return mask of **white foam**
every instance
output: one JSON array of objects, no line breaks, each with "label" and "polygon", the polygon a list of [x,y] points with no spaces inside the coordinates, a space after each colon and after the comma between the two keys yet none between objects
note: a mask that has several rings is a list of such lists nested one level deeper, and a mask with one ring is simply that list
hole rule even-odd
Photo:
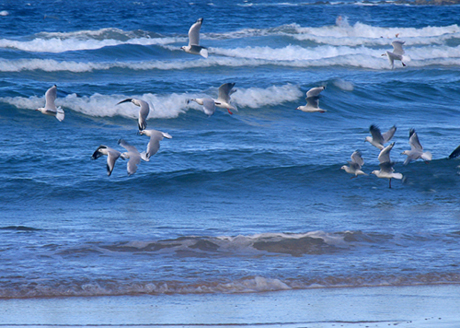
[{"label": "white foam", "polygon": [[[148,118],[175,118],[184,113],[190,108],[202,110],[201,106],[195,105],[194,101],[187,105],[187,99],[203,97],[203,93],[197,94],[188,94],[190,93],[159,95],[148,93],[141,95],[107,95],[97,94],[79,97],[75,94],[68,95],[63,98],[58,97],[55,105],[60,106],[64,109],[68,109],[91,116],[98,117],[109,117],[120,116],[134,119],[138,117],[139,108],[129,103],[115,105],[121,100],[131,97],[142,99],[150,104],[151,108]],[[239,107],[258,108],[269,105],[276,105],[286,101],[292,101],[298,99],[302,94],[298,86],[288,84],[281,86],[271,86],[266,89],[260,88],[238,88],[238,91],[231,97]],[[24,97],[8,97],[0,98],[1,101],[22,109],[35,109],[43,106],[45,101],[43,97],[32,96],[28,98]],[[217,97],[217,88],[209,91],[208,97]]]}]

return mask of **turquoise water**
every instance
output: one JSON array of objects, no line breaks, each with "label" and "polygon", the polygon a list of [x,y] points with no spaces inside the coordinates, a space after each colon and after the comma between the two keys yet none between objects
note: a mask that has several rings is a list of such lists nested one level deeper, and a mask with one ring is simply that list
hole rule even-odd
[{"label": "turquoise water", "polygon": [[[459,283],[460,209],[458,205],[459,174],[458,161],[446,158],[460,143],[458,136],[460,51],[459,6],[424,6],[350,2],[315,4],[311,2],[170,2],[163,4],[144,1],[125,3],[94,1],[37,3],[2,4],[0,20],[0,139],[2,145],[0,167],[0,298],[117,295],[170,293],[225,293],[314,288]],[[169,133],[173,138],[162,140],[160,151],[147,162],[141,162],[135,175],[127,176],[125,161],[118,160],[110,178],[106,173],[106,158],[90,159],[101,143],[124,152],[117,142],[121,137],[142,151],[147,146],[148,138],[137,134],[138,106],[116,103],[129,97],[141,98],[151,105],[147,126]],[[378,149],[364,142],[372,123],[384,130],[397,126],[391,158],[404,179],[391,182],[369,175],[353,179],[341,169],[355,149],[362,151],[367,175],[378,168]],[[239,111],[230,116],[224,108],[207,118],[200,105],[186,100],[199,97],[217,97],[218,87],[226,82],[236,83],[232,101]],[[410,128],[416,129],[423,147],[434,155],[429,165],[420,160],[403,166]],[[209,58],[191,55],[179,49],[188,42],[187,31],[199,17],[204,17],[200,43],[209,49]],[[55,83],[58,87],[57,103],[67,115],[62,123],[33,109],[44,106],[44,92]],[[303,113],[294,109],[305,104],[305,91],[320,85],[326,86],[319,103],[326,113]],[[397,61],[393,70],[383,54],[397,36],[405,42],[406,68]]]}]

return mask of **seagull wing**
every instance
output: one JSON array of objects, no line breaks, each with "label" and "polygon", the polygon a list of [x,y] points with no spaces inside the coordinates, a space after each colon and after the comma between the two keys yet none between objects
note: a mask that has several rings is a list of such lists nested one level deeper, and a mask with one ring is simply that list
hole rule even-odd
[{"label": "seagull wing", "polygon": [[190,28],[188,33],[189,39],[189,46],[195,45],[199,45],[200,31],[202,25],[203,19],[204,18],[199,18]]},{"label": "seagull wing", "polygon": [[325,88],[326,87],[323,86],[319,87],[315,87],[310,89],[306,94],[307,98],[312,97],[319,96],[320,94]]},{"label": "seagull wing", "polygon": [[149,104],[146,102],[142,100],[138,100],[139,104],[140,104],[139,117],[138,123],[139,127],[139,130],[143,130],[146,129],[147,125],[146,121],[150,110]]},{"label": "seagull wing", "polygon": [[203,100],[202,98],[202,106],[203,104],[205,114],[209,115],[209,116],[213,115],[216,109],[215,103],[213,99],[208,98],[204,98]]},{"label": "seagull wing", "polygon": [[390,152],[393,147],[395,143],[393,141],[393,143],[389,145],[383,149],[381,151],[378,157],[378,159],[381,164],[387,162],[391,162],[390,157]]},{"label": "seagull wing", "polygon": [[121,153],[120,152],[113,149],[106,147],[108,148],[107,167],[107,175],[110,176],[113,170],[116,160],[120,157]]},{"label": "seagull wing", "polygon": [[129,144],[124,140],[122,139],[121,138],[118,142],[118,144],[125,148],[128,152],[132,152],[136,153],[137,152],[138,154],[138,150],[133,146]]},{"label": "seagull wing", "polygon": [[150,140],[147,146],[147,150],[146,154],[148,158],[151,156],[155,155],[158,151],[160,147],[160,141],[164,139],[164,134],[161,132],[152,130],[152,132],[150,136]]},{"label": "seagull wing", "polygon": [[396,131],[396,126],[394,126],[391,128],[386,132],[382,134],[382,135],[384,142],[382,143],[385,143],[392,139]]},{"label": "seagull wing", "polygon": [[55,84],[54,86],[48,89],[45,94],[45,109],[55,111],[57,110],[55,103],[55,99],[57,98],[57,87]]},{"label": "seagull wing", "polygon": [[220,101],[228,103],[230,102],[230,95],[234,92],[231,92],[232,88],[234,87],[235,83],[224,83],[226,84],[222,84],[219,88],[218,101]]},{"label": "seagull wing", "polygon": [[402,47],[405,42],[404,41],[400,41],[396,40],[391,43],[393,47],[393,53],[397,55],[403,55],[405,52],[403,48]]},{"label": "seagull wing", "polygon": [[412,129],[411,128],[410,133],[409,143],[411,147],[411,150],[414,150],[423,151],[423,147],[422,147],[418,138],[418,136],[414,129]]},{"label": "seagull wing", "polygon": [[359,165],[359,169],[363,164],[364,166],[364,161],[362,157],[360,152],[358,151],[356,151],[352,153],[351,158],[351,162]]},{"label": "seagull wing", "polygon": [[136,150],[137,151],[136,153],[132,152],[129,153],[129,160],[127,164],[127,170],[129,175],[130,175],[134,174],[137,170],[137,165],[140,163],[141,159],[140,153]]},{"label": "seagull wing", "polygon": [[379,128],[375,125],[371,125],[369,129],[370,132],[372,136],[372,139],[377,142],[383,145],[384,143],[384,139]]},{"label": "seagull wing", "polygon": [[315,108],[319,108],[319,97],[315,96],[313,97],[308,97],[306,98],[307,104],[307,106]]},{"label": "seagull wing", "polygon": [[380,170],[382,172],[389,173],[393,173],[394,171],[393,166],[394,164],[395,163],[387,161],[389,162],[384,162],[379,164]]}]

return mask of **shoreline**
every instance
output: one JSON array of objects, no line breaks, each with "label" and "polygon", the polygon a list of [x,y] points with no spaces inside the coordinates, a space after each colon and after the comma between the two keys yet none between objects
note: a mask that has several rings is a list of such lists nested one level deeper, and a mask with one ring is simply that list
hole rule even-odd
[{"label": "shoreline", "polygon": [[314,289],[242,294],[205,294],[80,297],[69,297],[34,299],[16,299],[0,300],[0,327],[49,327],[64,326],[81,327],[85,326],[116,327],[132,326],[139,327],[194,327],[198,326],[215,327],[243,326],[248,327],[269,327],[273,326],[288,327],[387,327],[392,324],[401,327],[460,327],[460,285],[426,285],[420,286],[377,287]]}]

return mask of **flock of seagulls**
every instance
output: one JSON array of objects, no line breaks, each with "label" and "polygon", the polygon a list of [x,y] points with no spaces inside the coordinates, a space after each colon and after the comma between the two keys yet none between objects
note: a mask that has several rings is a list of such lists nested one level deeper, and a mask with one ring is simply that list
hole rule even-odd
[{"label": "flock of seagulls", "polygon": [[[149,104],[141,99],[128,98],[116,103],[118,105],[129,102],[139,107],[138,126],[138,134],[146,136],[150,138],[145,152],[139,151],[122,138],[117,143],[127,151],[122,152],[105,145],[100,145],[92,155],[92,159],[97,159],[102,156],[107,156],[107,174],[110,176],[118,159],[128,160],[127,165],[128,176],[134,174],[137,170],[137,166],[143,161],[150,161],[150,157],[156,154],[160,147],[160,142],[165,138],[173,138],[167,133],[155,130],[147,130],[147,120],[150,110]],[[376,125],[371,125],[369,129],[371,136],[367,136],[364,140],[380,150],[378,157],[380,169],[370,172],[379,178],[389,179],[389,185],[391,189],[391,179],[403,179],[402,173],[396,173],[393,167],[395,163],[390,160],[390,151],[394,148],[395,142],[385,146],[393,137],[396,131],[396,126],[391,127],[387,132],[382,133]],[[236,83],[224,83],[219,87],[217,99],[207,98],[196,98],[187,100],[187,104],[193,101],[202,106],[205,114],[209,116],[213,115],[217,108],[226,109],[230,115],[239,110],[231,104],[231,95],[237,91],[234,87]],[[208,49],[200,45],[200,31],[204,18],[199,18],[190,28],[188,33],[189,44],[180,48],[188,53],[208,57]],[[427,164],[432,158],[431,152],[425,152],[414,129],[410,129],[409,136],[410,149],[401,153],[407,156],[404,165],[422,158]],[[64,120],[65,114],[61,107],[56,107],[55,102],[57,95],[57,86],[54,85],[45,92],[45,107],[36,109],[44,114],[54,116],[60,121]],[[321,92],[326,89],[325,85],[312,88],[306,92],[306,105],[296,107],[297,110],[310,113],[317,112],[323,113],[327,111],[319,107],[319,100]],[[341,167],[346,173],[351,174],[353,178],[363,175],[367,175],[362,169],[364,162],[360,151],[354,151],[348,164]],[[392,41],[393,51],[387,51],[381,56],[387,56],[391,67],[394,68],[394,61],[399,59],[404,67],[403,57],[404,53],[403,41]],[[460,146],[448,157],[453,158],[460,156]]]},{"label": "flock of seagulls", "polygon": [[[385,146],[393,137],[397,129],[396,126],[391,127],[388,131],[382,134],[379,128],[375,125],[371,125],[369,129],[370,134],[372,135],[365,138],[365,142],[368,142],[380,150],[378,157],[379,165],[380,170],[375,170],[370,173],[373,174],[377,177],[389,179],[389,188],[391,188],[391,179],[402,179],[403,175],[400,173],[395,173],[393,166],[396,164],[390,160],[390,152],[396,143],[394,142],[387,146]],[[415,160],[420,159],[424,160],[427,163],[432,160],[432,156],[430,152],[424,152],[423,148],[420,142],[417,134],[414,129],[410,129],[409,136],[409,142],[411,149],[403,152],[400,154],[407,155],[404,165],[406,165]],[[353,175],[352,179],[360,175],[368,175],[361,169],[364,164],[364,161],[359,151],[355,151],[351,156],[351,161],[349,161],[349,166],[344,165],[340,168],[346,171],[345,172]],[[458,155],[460,155],[460,145],[458,148]]]}]

